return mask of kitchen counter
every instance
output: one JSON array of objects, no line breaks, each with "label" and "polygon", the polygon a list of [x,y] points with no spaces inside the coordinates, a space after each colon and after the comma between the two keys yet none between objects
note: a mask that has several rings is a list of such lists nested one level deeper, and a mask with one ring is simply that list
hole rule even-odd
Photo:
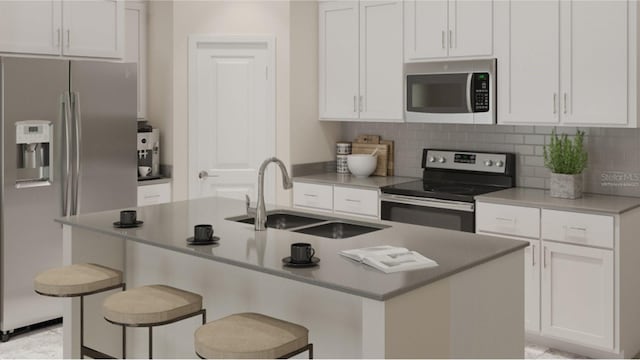
[{"label": "kitchen counter", "polygon": [[162,178],[143,180],[138,180],[138,186],[154,185],[158,184],[171,183],[172,179],[168,177],[160,177]]},{"label": "kitchen counter", "polygon": [[479,201],[514,205],[542,207],[550,209],[595,212],[614,214],[620,214],[628,211],[640,206],[640,198],[604,195],[585,193],[582,198],[576,199],[564,199],[551,197],[549,191],[540,189],[524,188],[517,187],[477,196],[474,198]]},{"label": "kitchen counter", "polygon": [[[64,264],[91,262],[123,270],[127,288],[151,284],[165,284],[201,294],[208,319],[215,319],[241,312],[259,312],[308,327],[316,358],[522,358],[524,346],[524,241],[376,220],[368,222],[389,227],[381,230],[345,239],[326,238],[269,228],[265,231],[254,232],[253,225],[225,219],[245,214],[245,205],[243,201],[219,198],[206,198],[138,208],[138,217],[145,224],[135,229],[117,229],[111,224],[120,217],[117,210],[63,218],[56,220],[63,224]],[[396,245],[415,250],[440,263],[434,268],[388,274],[338,255],[338,251],[375,245]],[[85,335],[85,343],[115,356],[120,356],[121,336],[118,327],[109,324],[99,315],[101,302],[107,294],[96,294],[85,305],[85,329],[92,329]],[[199,324],[199,319],[181,321],[168,331],[154,331],[154,355],[163,358],[193,358],[193,331]],[[64,358],[76,358],[79,345],[79,303],[65,301],[64,322]],[[290,254],[290,245],[295,242],[312,243],[320,262],[318,266],[309,268],[292,268],[283,266],[282,259]],[[213,224],[219,243],[211,245],[188,245],[185,239],[192,235],[194,224]],[[127,331],[127,358],[146,357],[146,332]],[[340,216],[345,220],[362,223],[360,219]],[[326,214],[315,213],[318,217],[329,218]]]},{"label": "kitchen counter", "polygon": [[[60,223],[89,230],[216,261],[376,300],[386,300],[475,266],[526,247],[526,242],[508,239],[386,221],[373,222],[391,226],[381,230],[345,239],[330,239],[285,230],[271,229],[261,232],[254,232],[253,225],[227,220],[225,218],[245,214],[244,201],[219,198],[206,198],[197,200],[177,202],[138,209],[138,219],[145,222],[140,228],[128,229],[117,229],[111,224],[119,219],[119,211],[111,211],[68,217],[56,220]],[[438,262],[439,267],[390,275],[338,255],[339,250],[367,247],[376,245],[389,245],[405,247],[418,252]],[[290,254],[290,243],[309,242],[316,250],[316,257],[321,259],[319,266],[307,269],[296,269],[283,266],[282,259]],[[220,242],[214,245],[188,245],[185,238],[192,236],[194,224],[211,223]],[[261,252],[247,254],[246,249],[259,246]],[[354,217],[352,221],[363,222]]]},{"label": "kitchen counter", "polygon": [[348,186],[372,188],[378,188],[417,180],[421,180],[419,178],[392,176],[380,176],[358,177],[349,174],[327,173],[302,176],[293,178],[293,181],[315,183],[325,183],[344,186]]}]

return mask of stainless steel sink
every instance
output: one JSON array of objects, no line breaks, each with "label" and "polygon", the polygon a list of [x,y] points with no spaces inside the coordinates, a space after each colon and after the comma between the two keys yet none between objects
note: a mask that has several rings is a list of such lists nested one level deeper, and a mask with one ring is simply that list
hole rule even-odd
[{"label": "stainless steel sink", "polygon": [[380,230],[386,228],[386,226],[379,225],[373,226],[353,223],[349,223],[341,221],[333,221],[322,224],[306,227],[301,229],[293,230],[295,232],[335,239],[342,239],[364,234]]},{"label": "stainless steel sink", "polygon": [[[266,224],[267,228],[283,229],[284,230],[310,225],[327,221],[327,218],[313,217],[292,212],[275,211],[267,213],[267,222]],[[240,216],[239,217],[229,218],[227,220],[250,224],[254,224],[254,217]]]}]

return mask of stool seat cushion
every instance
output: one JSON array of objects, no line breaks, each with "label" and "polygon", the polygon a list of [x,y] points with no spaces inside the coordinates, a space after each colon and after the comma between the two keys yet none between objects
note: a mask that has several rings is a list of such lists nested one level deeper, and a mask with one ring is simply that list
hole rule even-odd
[{"label": "stool seat cushion", "polygon": [[109,296],[103,303],[103,314],[106,319],[115,323],[136,326],[147,326],[151,325],[171,322],[178,319],[183,316],[196,312],[202,309],[202,296],[183,290],[164,285],[150,285],[135,288]]},{"label": "stool seat cushion", "polygon": [[198,355],[205,358],[266,358],[275,359],[308,345],[308,329],[296,324],[255,313],[240,313],[207,323],[196,330],[195,337],[195,348]]},{"label": "stool seat cushion", "polygon": [[83,294],[95,292],[121,284],[123,279],[121,271],[94,264],[86,263],[81,264],[75,264],[68,266],[50,269],[42,272],[37,275],[34,280],[34,288],[37,292],[45,295],[67,297],[78,296]]}]

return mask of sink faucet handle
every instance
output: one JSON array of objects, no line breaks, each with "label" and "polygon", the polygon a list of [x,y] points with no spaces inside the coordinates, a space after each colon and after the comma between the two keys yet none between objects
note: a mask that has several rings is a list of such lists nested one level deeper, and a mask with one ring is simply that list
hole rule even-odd
[{"label": "sink faucet handle", "polygon": [[250,198],[248,194],[245,194],[246,211],[247,215],[254,215],[255,217],[256,210],[255,208],[251,208],[250,205]]}]

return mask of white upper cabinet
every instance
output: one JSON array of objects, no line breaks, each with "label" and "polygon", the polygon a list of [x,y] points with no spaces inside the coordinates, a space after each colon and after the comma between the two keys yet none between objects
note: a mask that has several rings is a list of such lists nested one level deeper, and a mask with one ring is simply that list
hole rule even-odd
[{"label": "white upper cabinet", "polygon": [[124,0],[46,0],[28,1],[8,0],[0,2],[0,52],[48,55],[58,55],[78,57],[122,58],[124,49]]},{"label": "white upper cabinet", "polygon": [[126,31],[124,62],[133,62],[137,64],[138,87],[137,91],[138,97],[138,105],[137,116],[140,120],[146,118],[146,75],[147,71],[146,60],[146,42],[147,34],[146,3],[142,1],[127,1],[125,15]]},{"label": "white upper cabinet", "polygon": [[558,96],[558,88],[560,79],[559,68],[559,0],[553,1],[516,1],[512,2],[500,1],[495,3],[496,19],[496,55],[498,59],[498,74],[497,78],[499,91],[498,108],[498,123],[526,123],[555,124],[559,123]]},{"label": "white upper cabinet", "polygon": [[56,55],[60,53],[61,35],[61,4],[59,0],[52,0],[48,1],[0,1],[0,52],[24,53],[37,54]]},{"label": "white upper cabinet", "polygon": [[552,124],[574,126],[636,127],[637,61],[637,2],[617,0],[605,1],[519,1],[512,0],[495,2],[495,53],[498,60],[498,73],[499,91],[497,120],[499,124]]},{"label": "white upper cabinet", "polygon": [[319,50],[320,54],[319,65],[319,104],[320,118],[343,119],[358,119],[358,57],[359,53],[358,20],[359,5],[357,1],[347,1],[337,2],[327,2],[319,4]]},{"label": "white upper cabinet", "polygon": [[403,121],[403,88],[402,73],[403,69],[402,46],[402,6],[400,1],[360,1],[360,111],[359,118],[370,120],[394,120]]},{"label": "white upper cabinet", "polygon": [[436,0],[432,1],[408,0],[404,2],[405,22],[405,61],[417,61],[429,59],[439,59],[451,57],[476,57],[491,56],[493,52],[493,0]]},{"label": "white upper cabinet", "polygon": [[402,38],[402,1],[326,1],[319,4],[319,116],[321,120],[366,121],[403,121]]},{"label": "white upper cabinet", "polygon": [[605,124],[612,125],[627,125],[629,117],[629,107],[628,88],[630,77],[630,63],[628,53],[630,43],[628,14],[630,4],[626,1],[561,1],[562,18],[561,43],[571,45],[562,47],[561,60],[562,77],[561,83],[563,123],[575,125]]}]

